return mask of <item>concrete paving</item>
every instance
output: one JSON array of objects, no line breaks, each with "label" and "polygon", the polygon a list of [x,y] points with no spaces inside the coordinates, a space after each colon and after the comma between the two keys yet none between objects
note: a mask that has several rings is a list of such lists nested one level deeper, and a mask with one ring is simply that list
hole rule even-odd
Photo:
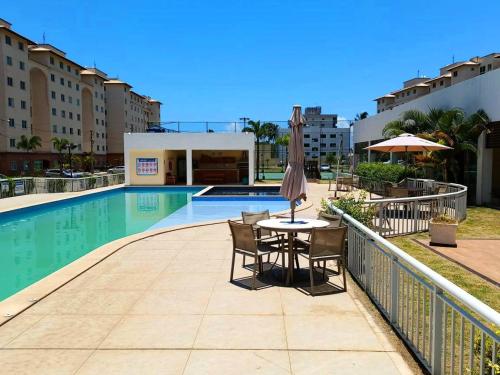
[{"label": "concrete paving", "polygon": [[[355,295],[356,285],[348,284],[348,292],[312,297],[298,289],[267,284],[264,277],[259,280],[260,290],[253,291],[246,288],[250,281],[251,272],[241,266],[241,257],[237,257],[234,283],[229,283],[232,243],[227,224],[215,224],[160,234],[129,244],[0,327],[0,373],[20,374],[252,374],[410,374],[411,370],[374,318],[362,305]],[[314,216],[321,197],[327,194],[324,186],[311,184],[310,199],[315,206],[298,216]],[[332,274],[329,281],[338,285],[340,281]]]}]

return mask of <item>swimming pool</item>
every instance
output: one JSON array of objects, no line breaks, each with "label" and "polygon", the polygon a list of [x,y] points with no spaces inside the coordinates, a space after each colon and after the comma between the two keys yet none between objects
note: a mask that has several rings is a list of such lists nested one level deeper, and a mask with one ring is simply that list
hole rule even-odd
[{"label": "swimming pool", "polygon": [[272,212],[288,209],[288,201],[251,199],[235,201],[192,201],[192,196],[203,189],[199,187],[172,187],[162,188],[126,187],[21,209],[0,214],[0,301],[61,268],[100,246],[117,239],[144,231],[175,225],[239,217],[242,211],[258,211],[268,209]]}]

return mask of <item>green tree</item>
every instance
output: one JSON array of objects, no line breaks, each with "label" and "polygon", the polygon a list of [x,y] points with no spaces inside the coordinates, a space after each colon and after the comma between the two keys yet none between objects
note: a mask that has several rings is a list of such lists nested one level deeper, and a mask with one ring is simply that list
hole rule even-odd
[{"label": "green tree", "polygon": [[256,121],[250,120],[247,125],[247,126],[242,129],[242,132],[250,132],[254,133],[256,145],[256,153],[257,179],[255,180],[260,180],[260,144],[264,139],[268,139],[272,138],[273,131],[271,128],[272,123],[261,123],[260,121]]},{"label": "green tree", "polygon": [[359,113],[355,115],[354,121],[357,121],[367,118],[369,114],[367,114],[369,113],[365,111],[360,113]]},{"label": "green tree", "polygon": [[429,132],[436,128],[437,123],[446,111],[442,109],[431,108],[428,113],[417,110],[409,110],[404,112],[399,119],[390,122],[385,125],[383,131],[383,136],[386,138],[391,138],[399,135],[403,133],[407,133],[416,134]]},{"label": "green tree", "polygon": [[288,163],[288,147],[290,140],[290,134],[288,133],[286,134],[284,134],[276,138],[275,144],[276,144],[285,148],[285,165],[289,164]]},{"label": "green tree", "polygon": [[77,147],[77,145],[72,142],[68,142],[65,147],[68,152],[68,160],[69,168],[71,172],[71,175],[73,175],[73,161],[72,150],[76,149]]},{"label": "green tree", "polygon": [[51,140],[54,148],[58,153],[58,162],[60,170],[61,175],[62,175],[64,160],[64,152],[69,142],[67,139],[63,138],[53,137]]},{"label": "green tree", "polygon": [[326,154],[326,162],[331,165],[332,165],[336,164],[338,160],[335,154],[336,153],[331,152]]},{"label": "green tree", "polygon": [[17,144],[16,147],[17,149],[21,149],[27,152],[30,152],[35,150],[39,147],[41,147],[41,138],[38,136],[32,136],[28,137],[24,135],[21,135],[20,140]]}]

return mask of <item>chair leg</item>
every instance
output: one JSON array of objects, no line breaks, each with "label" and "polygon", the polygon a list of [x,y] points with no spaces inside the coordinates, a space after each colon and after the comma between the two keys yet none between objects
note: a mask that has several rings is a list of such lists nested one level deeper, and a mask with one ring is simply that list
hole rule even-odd
[{"label": "chair leg", "polygon": [[327,260],[323,261],[323,279],[325,278],[326,270],[326,261]]},{"label": "chair leg", "polygon": [[231,272],[230,277],[230,281],[233,281],[234,272],[235,256],[235,252],[233,251],[232,255]]},{"label": "chair leg", "polygon": [[310,280],[311,294],[312,295],[314,296],[314,263],[313,261],[309,261]]},{"label": "chair leg", "polygon": [[258,257],[259,273],[260,274],[264,273],[263,272],[263,259],[262,259],[263,257],[261,256],[259,257]]},{"label": "chair leg", "polygon": [[258,257],[256,257],[254,262],[253,271],[253,276],[252,289],[255,290],[256,290],[256,279],[257,269],[259,261],[258,262]]},{"label": "chair leg", "polygon": [[243,260],[242,267],[245,267],[247,265],[245,263],[246,257],[247,256],[243,255]]},{"label": "chair leg", "polygon": [[346,276],[346,269],[345,264],[343,258],[342,261],[342,265],[343,277],[344,291],[347,291]]},{"label": "chair leg", "polygon": [[298,269],[300,268],[299,263],[298,255],[296,253],[295,255],[295,260],[296,268]]}]

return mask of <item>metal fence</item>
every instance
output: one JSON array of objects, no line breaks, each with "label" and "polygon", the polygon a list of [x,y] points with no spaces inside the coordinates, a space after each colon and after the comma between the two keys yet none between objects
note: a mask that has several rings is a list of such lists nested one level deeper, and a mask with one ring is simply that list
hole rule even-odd
[{"label": "metal fence", "polygon": [[437,273],[415,259],[379,235],[332,205],[333,210],[342,215],[348,226],[348,268],[350,272],[425,367],[433,374],[498,374],[494,367],[500,365],[499,336],[493,329],[500,327],[500,314]]},{"label": "metal fence", "polygon": [[[466,219],[467,195],[467,187],[462,185],[450,183],[445,183],[427,179],[407,179],[405,188],[405,193],[411,191],[418,194],[417,196],[399,198],[395,197],[380,199],[367,200],[368,205],[373,211],[375,216],[373,222],[373,229],[385,237],[421,232],[429,230],[429,220],[437,215],[445,214],[459,221]],[[372,185],[372,188],[379,188],[383,190],[382,185],[378,186]],[[365,183],[361,177],[360,185],[362,188]]]},{"label": "metal fence", "polygon": [[1,198],[30,194],[51,193],[76,192],[115,185],[124,183],[125,175],[122,173],[118,174],[95,175],[81,178],[57,178],[35,177],[18,178],[9,180],[3,180],[1,184]]}]

